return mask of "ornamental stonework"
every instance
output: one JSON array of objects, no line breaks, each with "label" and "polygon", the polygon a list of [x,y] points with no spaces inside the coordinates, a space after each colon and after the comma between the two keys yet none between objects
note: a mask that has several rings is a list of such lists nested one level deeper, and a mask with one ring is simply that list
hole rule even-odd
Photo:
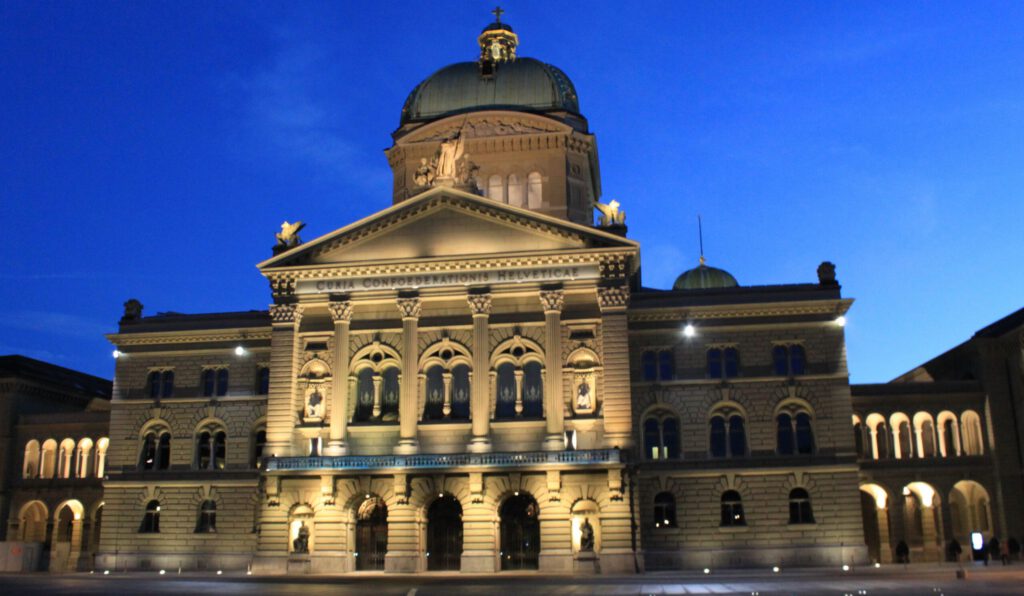
[{"label": "ornamental stonework", "polygon": [[467,297],[467,301],[470,307],[471,313],[474,315],[489,315],[492,307],[492,295],[488,293],[486,294],[472,294]]},{"label": "ornamental stonework", "polygon": [[540,292],[540,298],[541,304],[545,312],[561,312],[564,305],[564,290],[547,290]]},{"label": "ornamental stonework", "polygon": [[269,310],[272,323],[287,323],[298,322],[301,318],[301,311],[298,305],[292,304],[275,304],[270,306]]},{"label": "ornamental stonework", "polygon": [[628,286],[618,286],[616,287],[602,287],[597,289],[598,300],[601,310],[623,308],[629,305],[630,294]]},{"label": "ornamental stonework", "polygon": [[333,301],[328,304],[328,308],[334,322],[347,322],[351,321],[353,310],[353,305],[351,301],[346,300],[344,301]]},{"label": "ornamental stonework", "polygon": [[419,318],[422,310],[422,303],[420,299],[416,297],[412,297],[410,298],[399,298],[397,301],[397,306],[403,319],[414,318]]}]

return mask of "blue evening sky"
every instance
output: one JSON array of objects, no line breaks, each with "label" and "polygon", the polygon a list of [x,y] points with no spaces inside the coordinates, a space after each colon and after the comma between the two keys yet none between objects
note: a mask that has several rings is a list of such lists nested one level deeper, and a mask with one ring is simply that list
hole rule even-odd
[{"label": "blue evening sky", "polygon": [[[974,331],[1024,305],[1024,206],[1024,4],[1017,2],[562,2],[504,2],[505,18],[520,35],[520,53],[559,65],[571,77],[599,144],[604,197],[624,204],[632,237],[642,242],[644,284],[665,289],[698,259],[696,215],[703,214],[708,264],[726,268],[743,284],[813,282],[819,261],[834,260],[844,294],[856,299],[847,327],[849,365],[854,382],[884,382],[968,338]],[[267,308],[270,291],[254,265],[268,256],[281,220],[305,220],[307,241],[388,206],[391,180],[384,154],[406,95],[423,78],[450,62],[476,59],[476,35],[492,18],[485,2],[139,2],[3,0],[0,17],[0,353],[20,353],[106,377],[112,376],[111,346],[102,335],[115,331],[126,298],[140,298],[149,314],[167,310],[191,313]]]}]

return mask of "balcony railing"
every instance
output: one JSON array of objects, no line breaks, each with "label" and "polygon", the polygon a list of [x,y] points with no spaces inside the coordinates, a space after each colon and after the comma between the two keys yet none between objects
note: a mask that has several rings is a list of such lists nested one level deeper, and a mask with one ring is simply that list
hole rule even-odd
[{"label": "balcony railing", "polygon": [[490,467],[551,466],[620,463],[620,453],[618,449],[507,453],[484,453],[359,456],[270,457],[265,459],[264,469],[268,471],[283,470],[364,470],[387,469],[431,469],[461,467]]}]

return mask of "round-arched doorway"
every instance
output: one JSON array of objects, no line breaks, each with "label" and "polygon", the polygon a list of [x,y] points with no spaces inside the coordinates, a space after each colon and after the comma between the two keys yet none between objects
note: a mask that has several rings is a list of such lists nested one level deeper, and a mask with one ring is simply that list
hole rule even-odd
[{"label": "round-arched doorway", "polygon": [[463,543],[462,507],[457,499],[450,495],[446,495],[435,500],[428,509],[427,522],[427,565],[429,571],[460,570]]},{"label": "round-arched doorway", "polygon": [[531,496],[519,493],[506,500],[500,510],[501,570],[512,570],[537,569],[540,547],[539,507],[535,499]]},{"label": "round-arched doorway", "polygon": [[387,505],[378,497],[368,497],[359,505],[356,515],[356,570],[383,570],[387,548]]}]

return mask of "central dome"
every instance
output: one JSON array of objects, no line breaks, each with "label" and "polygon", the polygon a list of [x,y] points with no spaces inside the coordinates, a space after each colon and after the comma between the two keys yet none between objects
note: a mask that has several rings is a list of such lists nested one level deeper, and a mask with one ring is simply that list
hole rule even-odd
[{"label": "central dome", "polygon": [[559,68],[532,58],[519,58],[501,64],[489,75],[483,75],[478,62],[461,62],[444,67],[416,86],[405,101],[401,117],[401,124],[433,120],[455,114],[491,109],[502,109],[540,113],[563,112],[579,115],[578,99],[572,82]]}]

